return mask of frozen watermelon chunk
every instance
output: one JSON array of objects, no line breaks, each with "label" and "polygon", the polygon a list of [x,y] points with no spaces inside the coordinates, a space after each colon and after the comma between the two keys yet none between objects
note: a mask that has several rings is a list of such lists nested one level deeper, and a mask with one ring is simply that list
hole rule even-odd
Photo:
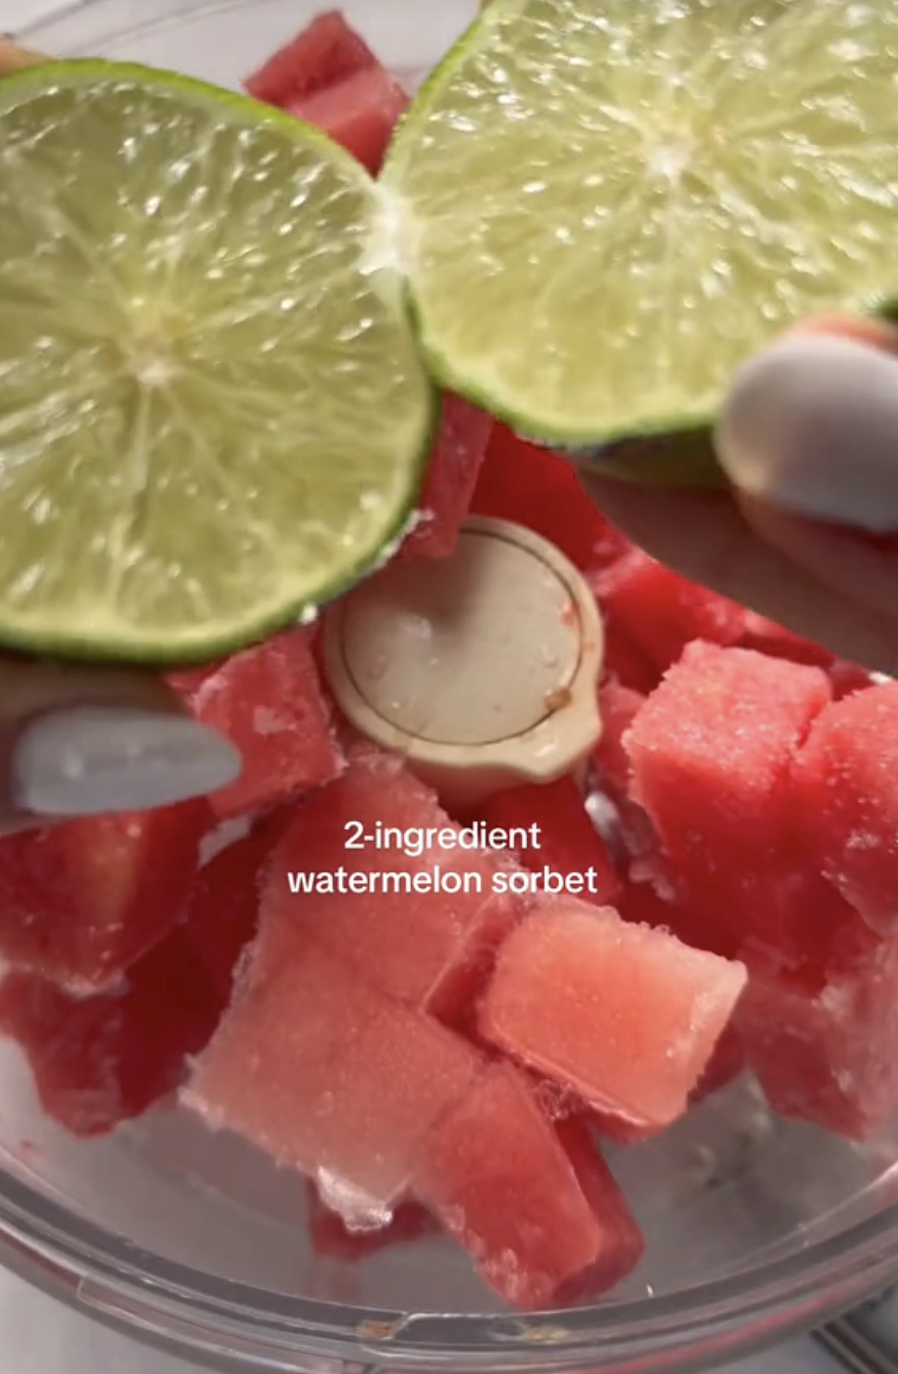
[{"label": "frozen watermelon chunk", "polygon": [[210,802],[219,818],[233,817],[271,807],[294,794],[336,778],[343,765],[307,630],[299,627],[238,654],[207,675],[186,696],[194,716],[226,737],[242,752],[243,770],[240,779],[213,795]]},{"label": "frozen watermelon chunk", "polygon": [[731,1022],[725,1029],[717,1043],[708,1064],[690,1097],[690,1102],[696,1104],[726,1087],[740,1077],[746,1067],[747,1059],[744,1041],[735,1025]]},{"label": "frozen watermelon chunk", "polygon": [[649,694],[659,683],[662,671],[632,640],[617,623],[604,616],[605,642],[604,676],[644,695]]},{"label": "frozen watermelon chunk", "polygon": [[616,796],[626,796],[629,790],[631,770],[629,755],[624,744],[624,738],[646,699],[646,695],[611,679],[605,679],[599,691],[599,708],[602,725],[602,736],[592,756],[600,781]]},{"label": "frozen watermelon chunk", "polygon": [[833,653],[823,647],[801,637],[770,619],[748,609],[743,611],[744,619],[744,630],[740,642],[741,646],[796,662],[828,668],[834,661]]},{"label": "frozen watermelon chunk", "polygon": [[618,891],[619,881],[607,848],[586,811],[583,794],[573,778],[567,777],[550,784],[509,789],[495,795],[484,805],[483,814],[488,827],[505,830],[538,828],[540,846],[523,848],[517,854],[523,865],[540,875],[541,890],[576,894],[599,906],[606,905]]},{"label": "frozen watermelon chunk", "polygon": [[875,1133],[898,1107],[898,942],[882,941],[862,964],[821,981],[781,972],[753,976],[736,1015],[736,1024],[745,1046],[748,1063],[757,1076],[773,1110],[785,1116],[805,1120],[852,1139],[865,1140]]},{"label": "frozen watermelon chunk", "polygon": [[599,568],[614,560],[629,545],[624,536],[611,525],[587,495],[569,460],[519,438],[504,425],[497,424],[492,432],[472,502],[473,513],[509,520],[532,529],[557,547],[581,570]]},{"label": "frozen watermelon chunk", "polygon": [[874,685],[876,680],[868,670],[848,660],[836,659],[829,665],[828,672],[832,686],[834,700],[840,700],[844,697]]},{"label": "frozen watermelon chunk", "polygon": [[91,1137],[110,1133],[120,1122],[140,1115],[180,1085],[186,1076],[188,1058],[202,1050],[211,1038],[228,999],[214,985],[183,929],[178,929],[136,963],[117,990],[79,998],[35,975],[13,970],[0,982],[0,1032],[16,1039],[26,1054],[44,1112],[76,1136]]},{"label": "frozen watermelon chunk", "polygon": [[418,1241],[439,1233],[442,1229],[437,1219],[419,1203],[413,1200],[404,1201],[397,1206],[389,1223],[375,1230],[360,1232],[350,1231],[340,1215],[324,1205],[314,1184],[309,1182],[307,1186],[307,1217],[313,1253],[320,1258],[347,1263],[356,1263],[382,1251]]},{"label": "frozen watermelon chunk", "polygon": [[898,682],[890,682],[855,693],[829,706],[819,715],[799,755],[794,772],[794,803],[800,815],[803,834],[814,863],[876,930],[885,933],[898,932],[898,732]]},{"label": "frozen watermelon chunk", "polygon": [[428,466],[420,499],[421,520],[403,544],[403,552],[427,557],[449,557],[454,553],[460,528],[469,510],[478,476],[494,424],[493,417],[450,392],[443,399],[441,427]]},{"label": "frozen watermelon chunk", "polygon": [[193,888],[185,920],[185,930],[218,988],[229,998],[233,983],[234,972],[243,951],[253,938],[258,925],[262,883],[266,865],[289,820],[289,814],[285,808],[264,817],[248,835],[225,848],[200,870]]},{"label": "frozen watermelon chunk", "polygon": [[344,81],[360,72],[378,65],[376,57],[359,35],[352,29],[340,11],[329,11],[318,16],[297,36],[278,50],[262,67],[244,82],[244,88],[253,98],[282,107],[290,100],[300,100]]},{"label": "frozen watermelon chunk", "polygon": [[576,1161],[565,1150],[560,1134],[543,1115],[523,1076],[509,1065],[498,1065],[487,1072],[464,1101],[429,1133],[417,1156],[413,1187],[472,1257],[484,1282],[508,1304],[523,1310],[545,1309],[585,1290],[594,1295],[613,1286],[635,1268],[643,1252],[643,1239],[624,1199],[598,1152],[571,1135]]},{"label": "frozen watermelon chunk", "polygon": [[749,935],[756,923],[782,908],[784,879],[792,876],[802,861],[793,848],[793,804],[790,786],[792,759],[815,718],[830,698],[829,680],[821,669],[770,658],[752,651],[696,642],[690,645],[640,711],[625,738],[632,765],[632,796],[652,818],[669,859],[693,901],[703,905],[712,918],[729,919],[738,932]]},{"label": "frozen watermelon chunk", "polygon": [[463,1097],[479,1072],[480,1056],[464,1040],[420,1013],[393,1002],[370,988],[336,956],[305,941],[300,931],[282,921],[264,922],[231,1006],[184,1092],[184,1100],[214,1128],[227,1128],[248,1138],[280,1164],[297,1168],[315,1179],[328,1205],[351,1223],[380,1216],[406,1191],[414,1151],[434,1121]]},{"label": "frozen watermelon chunk", "polygon": [[[273,858],[263,900],[265,920],[284,920],[343,959],[376,989],[454,1022],[462,1015],[491,953],[516,919],[516,909],[508,896],[492,892],[500,860],[480,850],[458,848],[461,830],[441,809],[433,792],[409,773],[398,758],[362,745],[351,756],[348,771],[336,782],[302,800]],[[437,880],[443,890],[431,890]]]},{"label": "frozen watermelon chunk", "polygon": [[676,878],[661,856],[651,856],[633,864],[616,902],[616,908],[623,919],[635,924],[669,931],[686,945],[732,959],[738,956],[742,942],[729,923],[706,911],[678,889]]},{"label": "frozen watermelon chunk", "polygon": [[11,963],[37,973],[78,993],[96,991],[116,982],[121,974],[167,934],[183,916],[198,863],[200,840],[213,821],[205,801],[193,801],[160,810],[80,819],[49,829],[4,838],[0,843],[0,954]]},{"label": "frozen watermelon chunk", "polygon": [[285,111],[321,129],[350,153],[374,175],[379,171],[397,123],[410,103],[410,97],[397,80],[379,64],[357,72],[339,83],[298,98],[292,96],[283,106]]},{"label": "frozen watermelon chunk", "polygon": [[726,645],[735,643],[744,632],[744,609],[711,591],[686,580],[635,548],[590,579],[600,606],[610,622],[619,627],[659,670],[664,670],[679,659],[686,645],[694,639]]},{"label": "frozen watermelon chunk", "polygon": [[569,899],[545,906],[528,917],[504,943],[481,1009],[480,1026],[486,1040],[574,1092],[589,1105],[640,1127],[661,1127],[681,1116],[747,981],[744,966],[689,947],[663,931],[627,924],[612,909],[599,910]]}]

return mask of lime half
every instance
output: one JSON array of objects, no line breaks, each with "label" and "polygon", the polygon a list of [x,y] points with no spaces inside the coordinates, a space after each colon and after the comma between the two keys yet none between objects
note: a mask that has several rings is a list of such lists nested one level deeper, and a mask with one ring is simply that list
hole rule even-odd
[{"label": "lime half", "polygon": [[[384,177],[404,203],[407,267],[424,350],[436,376],[538,440],[577,446],[672,432],[689,434],[690,462],[713,463],[706,430],[735,366],[789,325],[810,312],[870,308],[898,282],[898,0],[494,0],[427,84],[401,129]],[[660,464],[678,463],[675,443]]]},{"label": "lime half", "polygon": [[391,265],[389,208],[381,191],[349,156],[310,127],[246,99],[170,74],[96,61],[41,66],[0,84],[0,642],[33,650],[151,662],[188,662],[232,649],[311,611],[374,565],[412,510],[434,420],[435,395],[415,345],[401,274]]}]

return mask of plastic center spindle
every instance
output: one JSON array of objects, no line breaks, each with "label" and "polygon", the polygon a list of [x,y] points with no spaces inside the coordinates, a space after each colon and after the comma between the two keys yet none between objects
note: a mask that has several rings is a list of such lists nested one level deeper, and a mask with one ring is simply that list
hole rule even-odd
[{"label": "plastic center spindle", "polygon": [[439,560],[398,558],[329,611],[325,624],[325,658],[332,689],[349,719],[371,740],[404,754],[412,768],[449,800],[473,802],[494,791],[521,782],[548,781],[574,769],[597,743],[600,733],[596,695],[603,654],[603,630],[592,594],[577,571],[556,548],[524,528],[497,520],[473,518],[463,527],[454,556]]}]

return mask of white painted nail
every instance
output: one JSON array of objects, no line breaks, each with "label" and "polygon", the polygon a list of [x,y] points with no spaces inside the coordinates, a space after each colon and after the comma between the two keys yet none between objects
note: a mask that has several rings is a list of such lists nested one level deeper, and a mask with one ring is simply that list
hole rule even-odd
[{"label": "white painted nail", "polygon": [[759,354],[736,373],[715,437],[719,458],[730,479],[746,493],[806,517],[839,521],[878,533],[898,530],[898,358],[874,347],[834,337],[809,335],[784,340]]},{"label": "white painted nail", "polygon": [[18,808],[41,815],[76,816],[152,808],[204,795],[232,783],[242,771],[239,753],[219,735],[187,717],[129,709],[79,707],[37,718],[18,738],[12,759],[13,802]]}]

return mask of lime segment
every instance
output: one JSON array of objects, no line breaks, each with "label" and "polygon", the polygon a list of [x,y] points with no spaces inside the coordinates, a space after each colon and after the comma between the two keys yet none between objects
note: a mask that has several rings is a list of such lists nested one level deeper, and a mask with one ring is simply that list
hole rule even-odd
[{"label": "lime segment", "polygon": [[698,427],[713,415],[734,367],[805,313],[865,306],[897,284],[893,241],[898,215],[898,2],[882,0],[494,0],[426,86],[399,132],[384,179],[405,201],[407,267],[423,345],[436,376],[536,438],[571,446]]},{"label": "lime segment", "polygon": [[434,393],[413,341],[399,270],[392,266],[384,195],[348,155],[306,125],[249,101],[173,75],[113,64],[77,61],[36,68],[0,83],[0,534],[0,641],[30,649],[150,661],[187,661],[226,651],[312,610],[367,570],[401,529],[413,505],[434,419]]}]

